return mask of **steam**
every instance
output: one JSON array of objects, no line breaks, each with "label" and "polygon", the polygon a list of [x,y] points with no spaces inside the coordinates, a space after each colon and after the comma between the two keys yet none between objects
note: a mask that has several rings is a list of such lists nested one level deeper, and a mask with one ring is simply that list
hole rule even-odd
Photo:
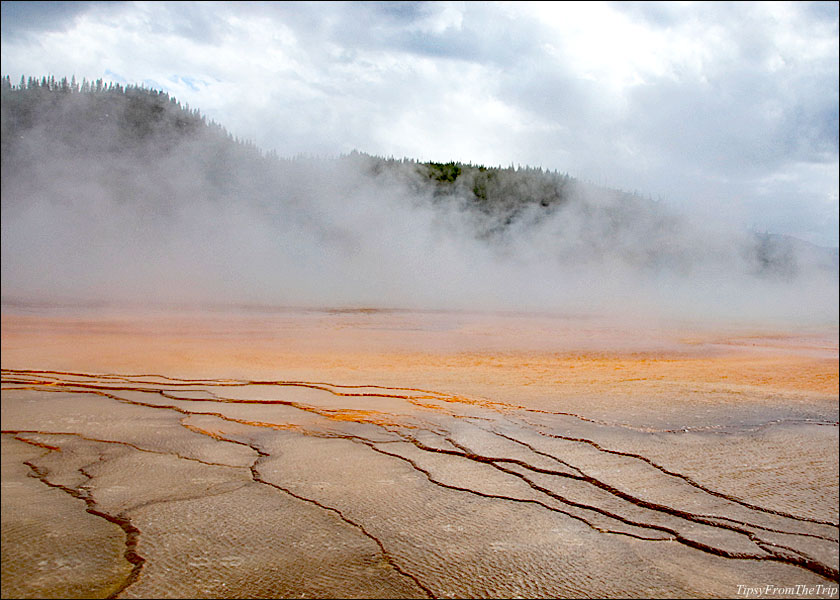
[{"label": "steam", "polygon": [[640,198],[572,182],[568,201],[553,207],[529,206],[500,226],[498,215],[474,209],[474,200],[458,185],[444,191],[408,161],[386,163],[356,154],[341,158],[281,160],[265,158],[253,149],[225,150],[231,142],[207,131],[161,147],[160,140],[125,151],[106,145],[107,134],[95,135],[92,142],[56,139],[47,123],[28,130],[12,156],[4,156],[2,211],[2,297],[47,301],[100,301],[203,305],[250,304],[281,306],[507,310],[682,316],[692,318],[748,320],[774,319],[837,324],[838,290],[836,253],[788,242],[780,259],[766,256],[779,245],[762,246],[752,235]]}]

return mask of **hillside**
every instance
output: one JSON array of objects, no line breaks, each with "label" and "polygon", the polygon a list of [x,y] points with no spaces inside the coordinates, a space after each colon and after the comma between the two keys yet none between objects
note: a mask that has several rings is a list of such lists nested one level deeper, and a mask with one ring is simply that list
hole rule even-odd
[{"label": "hillside", "polygon": [[[44,162],[122,157],[151,164],[179,154],[196,153],[198,143],[204,147],[200,153],[192,155],[196,174],[209,179],[223,194],[231,181],[219,175],[226,170],[233,179],[244,179],[231,171],[230,164],[251,171],[250,175],[282,185],[276,176],[295,161],[281,160],[274,154],[263,154],[252,144],[236,139],[222,127],[164,93],[136,86],[68,81],[51,78],[31,79],[14,87],[7,76],[2,81],[3,104],[2,127],[3,174],[11,179],[22,179],[22,172],[37,178],[31,171],[44,169]],[[418,192],[428,192],[437,203],[457,197],[464,200],[462,208],[472,209],[487,220],[482,234],[488,235],[510,225],[529,209],[549,212],[570,199],[578,183],[567,175],[528,168],[520,169],[446,163],[385,159],[355,152],[335,160],[351,163],[375,177],[400,176]],[[618,194],[607,189],[601,193]]]},{"label": "hillside", "polygon": [[[17,287],[31,288],[20,264],[60,282],[67,293],[77,293],[69,278],[98,267],[91,289],[125,288],[109,270],[130,268],[144,274],[146,284],[134,283],[128,288],[148,287],[149,281],[172,280],[171,264],[197,273],[209,289],[214,279],[236,277],[271,287],[256,271],[278,269],[278,278],[306,279],[301,289],[318,287],[307,278],[318,269],[335,277],[366,277],[371,264],[388,263],[387,280],[398,280],[405,271],[456,287],[480,271],[483,286],[507,272],[566,281],[623,277],[635,281],[666,276],[687,279],[695,274],[789,280],[814,269],[836,276],[837,253],[771,234],[752,236],[730,230],[722,232],[685,218],[651,199],[582,182],[565,174],[534,168],[515,168],[376,157],[357,152],[334,158],[283,158],[234,137],[221,126],[164,93],[140,87],[51,78],[29,79],[14,86],[7,76],[2,81],[2,199],[4,267],[4,296]],[[224,249],[210,247],[212,239],[227,239]],[[98,250],[81,243],[91,239]],[[38,234],[25,236],[27,226]]]}]

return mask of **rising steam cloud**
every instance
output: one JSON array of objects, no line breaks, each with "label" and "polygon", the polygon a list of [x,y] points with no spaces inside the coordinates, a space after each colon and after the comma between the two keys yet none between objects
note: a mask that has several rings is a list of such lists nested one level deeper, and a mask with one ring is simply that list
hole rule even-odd
[{"label": "rising steam cloud", "polygon": [[[73,94],[75,105],[61,104],[12,136],[4,106],[2,229],[2,285],[4,298],[216,305],[245,303],[278,306],[539,310],[553,312],[642,314],[735,319],[781,319],[836,323],[838,293],[836,254],[797,241],[755,236],[642,198],[568,180],[564,202],[546,207],[534,202],[502,213],[478,209],[468,186],[440,186],[411,161],[386,161],[358,154],[332,159],[284,160],[262,156],[256,149],[234,143],[217,130],[201,126],[189,136],[162,130],[128,140],[111,114],[92,112],[84,94]],[[520,197],[537,196],[547,176],[502,170],[500,176],[511,178]],[[101,116],[101,123],[83,122],[69,132],[67,122],[74,110]]]}]

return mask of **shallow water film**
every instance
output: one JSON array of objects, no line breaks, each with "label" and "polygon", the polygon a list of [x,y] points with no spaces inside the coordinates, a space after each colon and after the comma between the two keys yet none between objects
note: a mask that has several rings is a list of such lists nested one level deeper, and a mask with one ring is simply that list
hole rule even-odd
[{"label": "shallow water film", "polygon": [[301,313],[172,316],[4,314],[2,390],[2,596],[23,597],[837,597],[838,558],[837,332],[764,336],[754,332],[629,328],[551,317],[359,311],[313,311]]}]

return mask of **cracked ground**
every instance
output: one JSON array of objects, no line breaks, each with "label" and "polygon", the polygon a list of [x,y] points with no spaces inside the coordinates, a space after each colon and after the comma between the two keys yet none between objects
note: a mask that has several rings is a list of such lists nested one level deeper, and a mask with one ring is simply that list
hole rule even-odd
[{"label": "cracked ground", "polygon": [[521,317],[475,318],[459,315],[352,312],[225,320],[154,318],[23,318],[4,315],[2,389],[2,597],[729,597],[744,585],[810,586],[835,595],[838,572],[838,443],[836,337],[734,335],[704,332],[615,336],[615,329]]}]

